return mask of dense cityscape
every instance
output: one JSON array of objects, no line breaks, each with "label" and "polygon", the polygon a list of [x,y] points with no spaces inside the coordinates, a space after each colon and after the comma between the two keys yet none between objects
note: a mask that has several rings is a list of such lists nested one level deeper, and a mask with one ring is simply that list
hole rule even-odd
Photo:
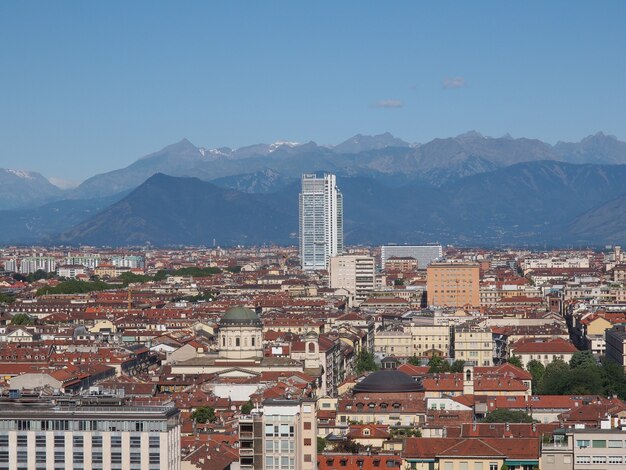
[{"label": "dense cityscape", "polygon": [[299,246],[154,248],[149,246],[129,248],[10,246],[0,249],[0,313],[0,467],[12,468],[159,469],[358,469],[381,468],[500,470],[554,469],[626,464],[626,445],[621,428],[626,425],[626,257],[617,245],[598,250],[475,249],[436,245],[343,246],[343,197],[333,174],[303,174],[299,199]]},{"label": "dense cityscape", "polygon": [[626,120],[625,1],[362,1],[1,0],[0,9],[0,470],[626,470]]}]

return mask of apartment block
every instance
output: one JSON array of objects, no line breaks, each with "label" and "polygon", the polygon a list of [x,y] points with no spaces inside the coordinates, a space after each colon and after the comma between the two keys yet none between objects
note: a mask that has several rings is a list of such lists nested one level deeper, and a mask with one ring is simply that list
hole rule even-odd
[{"label": "apartment block", "polygon": [[480,268],[478,264],[462,263],[434,263],[427,267],[427,288],[428,304],[432,306],[449,307],[480,307]]},{"label": "apartment block", "polygon": [[153,406],[129,406],[114,398],[94,397],[68,398],[56,397],[56,401],[32,399],[3,399],[0,403],[0,468],[15,470],[23,468],[33,469],[100,470],[149,470],[166,469],[177,470],[181,468],[179,411],[175,407]]},{"label": "apartment block", "polygon": [[375,260],[370,256],[344,255],[330,258],[330,287],[333,289],[342,289],[346,290],[349,296],[351,305],[358,306],[367,299],[375,288]]},{"label": "apartment block", "polygon": [[244,470],[248,469],[261,470],[314,470],[317,465],[317,422],[315,412],[315,399],[307,400],[271,399],[263,402],[262,408],[254,410],[251,415],[241,417],[239,421],[240,449],[240,468]]},{"label": "apartment block", "polygon": [[452,349],[452,357],[456,360],[461,360],[465,361],[467,365],[482,366],[493,366],[494,344],[492,333],[489,328],[482,329],[471,327],[461,326],[454,328],[453,344]]}]

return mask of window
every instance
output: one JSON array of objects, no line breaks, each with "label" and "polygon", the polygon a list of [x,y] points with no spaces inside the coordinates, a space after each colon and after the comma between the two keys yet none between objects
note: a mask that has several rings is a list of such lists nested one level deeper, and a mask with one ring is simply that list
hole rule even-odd
[{"label": "window", "polygon": [[592,440],[592,447],[595,448],[606,448],[606,440]]},{"label": "window", "polygon": [[115,452],[111,452],[111,463],[121,463],[122,461],[122,456],[121,452],[117,451]]},{"label": "window", "polygon": [[489,470],[499,470],[498,465],[499,464],[495,463],[491,462],[489,465]]},{"label": "window", "polygon": [[273,436],[274,434],[274,426],[270,424],[266,424],[265,427],[265,436]]},{"label": "window", "polygon": [[609,456],[608,459],[608,463],[611,464],[622,464],[623,461],[622,456]]},{"label": "window", "polygon": [[92,458],[91,456],[92,463],[96,464],[100,464],[103,463],[103,456],[102,452],[92,452]]},{"label": "window", "polygon": [[608,443],[608,447],[611,448],[622,448],[623,446],[623,441],[619,440],[609,440]]},{"label": "window", "polygon": [[238,337],[236,337],[235,344],[236,347],[240,347],[240,338]]},{"label": "window", "polygon": [[92,436],[92,447],[97,447],[101,448],[102,446],[102,436]]},{"label": "window", "polygon": [[605,456],[592,456],[592,463],[595,464],[606,464],[607,460],[607,457]]},{"label": "window", "polygon": [[576,463],[579,464],[588,464],[592,461],[591,460],[590,456],[577,456],[576,459]]},{"label": "window", "polygon": [[73,462],[76,463],[84,463],[84,456],[82,451],[76,451],[76,449],[73,453]]},{"label": "window", "polygon": [[[18,435],[17,438],[17,446],[19,447],[23,447],[27,446],[28,438],[28,436],[26,435]],[[5,444],[8,445],[8,444],[9,443]]]},{"label": "window", "polygon": [[304,457],[304,461],[307,462],[312,462],[312,455],[310,454],[305,454]]},{"label": "window", "polygon": [[152,464],[159,464],[160,462],[160,454],[158,453],[149,452],[149,463]]},{"label": "window", "polygon": [[54,446],[57,447],[64,447],[65,445],[65,437],[62,435],[55,435],[54,438]]},{"label": "window", "polygon": [[20,463],[26,463],[28,460],[28,452],[26,451],[22,451],[18,450],[17,453],[17,462]]},{"label": "window", "polygon": [[9,461],[9,452],[7,451],[0,451],[0,462],[3,463],[8,463]]},{"label": "window", "polygon": [[111,447],[121,447],[122,440],[121,436],[111,436]]},{"label": "window", "polygon": [[141,454],[136,452],[131,452],[130,455],[130,463],[133,464],[140,464],[141,462]]},{"label": "window", "polygon": [[307,421],[306,420],[303,424],[304,430],[311,430],[311,422]]},{"label": "window", "polygon": [[9,443],[8,436],[8,435],[4,434],[6,435],[0,435],[0,447],[4,447],[8,446],[8,441]]},{"label": "window", "polygon": [[150,436],[149,439],[149,448],[154,449],[156,448],[157,450],[160,446],[160,440],[159,436]]},{"label": "window", "polygon": [[481,462],[475,462],[474,465],[474,470],[483,470],[483,467]]},{"label": "window", "polygon": [[590,446],[590,440],[577,440],[576,442],[576,446],[579,448],[586,448]]},{"label": "window", "polygon": [[131,436],[130,439],[130,447],[133,448],[140,448],[141,446],[141,436]]},{"label": "window", "polygon": [[304,445],[306,446],[310,446],[312,445],[311,440],[310,438],[305,438],[304,441]]},{"label": "window", "polygon": [[83,447],[83,436],[73,436],[73,446],[76,447]]},{"label": "window", "polygon": [[57,463],[64,463],[65,461],[65,451],[63,450],[61,451],[55,451],[54,454],[54,462]]}]

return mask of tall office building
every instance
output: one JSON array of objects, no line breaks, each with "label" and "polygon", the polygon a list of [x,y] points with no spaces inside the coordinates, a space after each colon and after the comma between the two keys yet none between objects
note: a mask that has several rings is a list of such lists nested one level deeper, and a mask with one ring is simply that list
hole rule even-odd
[{"label": "tall office building", "polygon": [[303,174],[301,190],[299,201],[299,242],[302,270],[320,270],[327,269],[329,258],[343,253],[343,196],[337,187],[335,175],[329,174],[319,177],[314,174]]}]

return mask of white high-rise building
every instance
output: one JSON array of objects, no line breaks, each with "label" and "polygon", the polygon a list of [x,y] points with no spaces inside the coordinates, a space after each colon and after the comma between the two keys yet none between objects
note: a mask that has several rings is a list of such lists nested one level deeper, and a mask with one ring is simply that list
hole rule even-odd
[{"label": "white high-rise building", "polygon": [[329,258],[343,253],[343,197],[336,184],[336,176],[329,173],[320,178],[314,174],[303,174],[301,190],[299,201],[299,242],[302,270],[320,270],[327,269]]}]

